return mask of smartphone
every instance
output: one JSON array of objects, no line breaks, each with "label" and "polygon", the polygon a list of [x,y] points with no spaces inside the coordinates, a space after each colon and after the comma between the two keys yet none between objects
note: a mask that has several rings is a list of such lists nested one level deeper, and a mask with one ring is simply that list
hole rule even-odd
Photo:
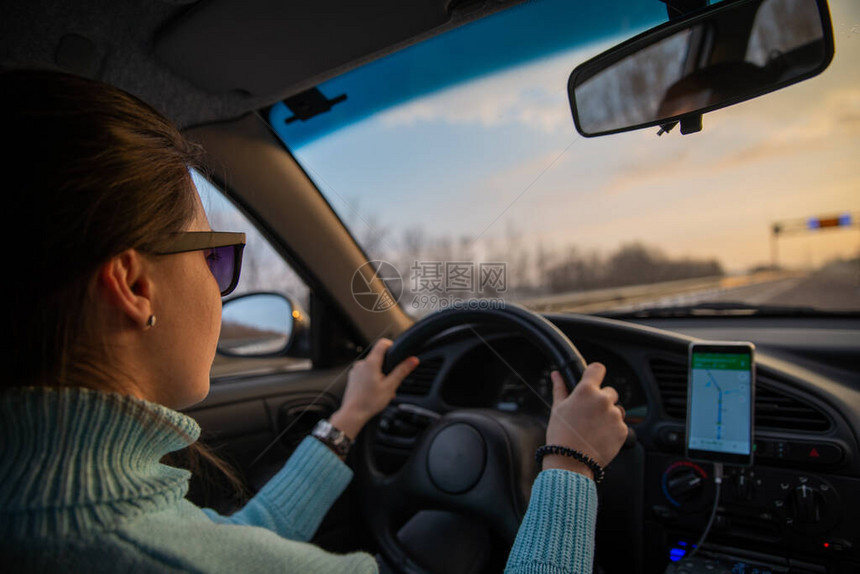
[{"label": "smartphone", "polygon": [[689,368],[687,401],[686,456],[691,459],[745,466],[753,465],[753,423],[755,388],[754,345],[748,342],[694,342],[689,345]]}]

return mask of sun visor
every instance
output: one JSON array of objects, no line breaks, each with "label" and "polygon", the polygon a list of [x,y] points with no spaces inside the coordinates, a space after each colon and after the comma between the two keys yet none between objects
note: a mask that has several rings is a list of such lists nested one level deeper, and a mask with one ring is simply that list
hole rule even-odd
[{"label": "sun visor", "polygon": [[268,95],[281,93],[312,78],[323,77],[342,67],[445,24],[450,19],[447,8],[451,0],[242,0],[204,0],[158,35],[155,44],[156,54],[167,66],[199,87],[213,93],[238,90],[255,95]]}]

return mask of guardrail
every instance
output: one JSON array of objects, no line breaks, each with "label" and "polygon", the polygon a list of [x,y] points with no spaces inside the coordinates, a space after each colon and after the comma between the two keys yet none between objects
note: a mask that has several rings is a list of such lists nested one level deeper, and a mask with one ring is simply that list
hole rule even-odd
[{"label": "guardrail", "polygon": [[541,312],[555,312],[564,311],[587,312],[621,307],[632,306],[667,297],[689,295],[708,291],[721,292],[729,289],[784,279],[804,275],[794,272],[765,271],[751,274],[734,276],[717,276],[680,280],[649,284],[571,292],[517,301],[530,309]]}]

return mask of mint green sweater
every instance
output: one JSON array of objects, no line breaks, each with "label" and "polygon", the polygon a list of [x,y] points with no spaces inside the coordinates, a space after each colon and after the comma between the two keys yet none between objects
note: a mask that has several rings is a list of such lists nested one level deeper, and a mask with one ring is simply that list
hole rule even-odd
[{"label": "mint green sweater", "polygon": [[[125,396],[82,389],[26,389],[0,392],[0,563],[5,571],[82,572],[377,572],[374,557],[363,553],[340,555],[328,553],[308,543],[329,508],[350,481],[353,472],[324,445],[307,437],[278,474],[239,511],[228,517],[200,508],[185,499],[190,473],[161,463],[163,455],[183,448],[197,439],[200,429],[193,419],[163,406]],[[556,573],[591,572],[597,494],[592,480],[566,471],[543,471],[535,481],[530,504],[507,564],[510,572]]]}]

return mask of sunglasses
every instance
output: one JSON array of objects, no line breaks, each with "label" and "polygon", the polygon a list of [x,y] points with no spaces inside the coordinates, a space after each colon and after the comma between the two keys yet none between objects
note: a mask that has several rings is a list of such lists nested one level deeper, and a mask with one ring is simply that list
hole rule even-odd
[{"label": "sunglasses", "polygon": [[161,243],[153,252],[158,255],[166,255],[200,250],[204,250],[207,264],[219,287],[222,297],[230,294],[235,288],[238,282],[241,270],[242,256],[246,238],[245,233],[237,232],[190,231],[173,234],[170,239]]}]

